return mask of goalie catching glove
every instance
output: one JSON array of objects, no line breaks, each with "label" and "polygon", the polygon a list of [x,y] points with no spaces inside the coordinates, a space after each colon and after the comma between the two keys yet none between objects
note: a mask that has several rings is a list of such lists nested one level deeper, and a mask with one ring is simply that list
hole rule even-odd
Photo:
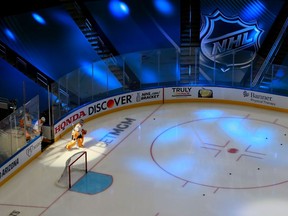
[{"label": "goalie catching glove", "polygon": [[82,134],[85,135],[87,134],[87,130],[82,129]]}]

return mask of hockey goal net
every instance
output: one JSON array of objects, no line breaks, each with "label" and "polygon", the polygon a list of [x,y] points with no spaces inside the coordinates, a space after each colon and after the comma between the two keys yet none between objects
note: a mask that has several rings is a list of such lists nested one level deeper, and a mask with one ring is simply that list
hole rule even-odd
[{"label": "hockey goal net", "polygon": [[87,153],[86,151],[82,151],[77,153],[76,153],[69,157],[66,162],[65,167],[60,178],[58,179],[57,184],[58,186],[67,188],[67,187],[71,188],[73,184],[74,184],[82,177],[88,172],[87,167]]}]

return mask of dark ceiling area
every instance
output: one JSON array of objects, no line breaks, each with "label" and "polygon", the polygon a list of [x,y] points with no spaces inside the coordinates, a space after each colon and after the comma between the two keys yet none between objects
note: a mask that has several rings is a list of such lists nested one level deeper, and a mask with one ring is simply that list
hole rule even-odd
[{"label": "dark ceiling area", "polygon": [[27,0],[23,1],[19,0],[9,0],[11,1],[6,1],[5,4],[2,5],[0,9],[0,16],[2,17],[11,16],[15,15],[29,12],[33,11],[37,11],[43,9],[51,7],[59,6],[62,3],[58,0],[41,0],[43,1],[35,0]]},{"label": "dark ceiling area", "polygon": [[[201,33],[205,21],[203,17],[212,14],[215,10],[219,10],[228,17],[238,17],[247,22],[257,22],[259,28],[263,30],[258,54],[265,58],[269,53],[277,36],[287,19],[288,3],[283,0],[221,0],[217,1],[201,0],[122,0],[129,7],[129,15],[123,18],[111,13],[111,1],[105,0],[10,0],[0,7],[0,52],[2,59],[0,59],[1,83],[0,89],[1,93],[0,97],[11,98],[23,98],[23,90],[17,95],[11,90],[11,86],[17,86],[23,88],[23,80],[27,81],[25,96],[27,100],[35,94],[34,82],[39,74],[44,76],[48,83],[55,81],[85,65],[105,59],[109,55],[117,56],[126,54],[159,49],[179,49],[184,46],[183,25],[187,18],[183,15],[187,9],[185,5],[191,5],[191,29],[195,37],[190,40],[189,46],[200,46]],[[283,44],[278,48],[279,58],[271,59],[279,64],[287,64],[287,28]],[[132,72],[129,76],[137,81],[137,75]],[[36,21],[35,14],[41,18],[41,23]],[[103,64],[98,67],[107,69]],[[161,3],[161,7],[154,6]]]},{"label": "dark ceiling area", "polygon": [[[73,5],[73,1],[38,1],[43,3],[37,4],[37,1],[23,1],[17,9],[13,12],[12,4],[3,14],[14,14],[2,18],[2,22],[1,29],[11,29],[17,38],[13,41],[4,34],[0,38],[2,42],[40,70],[44,72],[50,77],[55,80],[81,66],[82,61],[92,62],[101,59],[98,53],[93,51],[93,47],[81,28],[81,23],[77,22],[69,10],[69,2]],[[173,4],[174,9],[174,13],[169,16],[154,16],[155,11],[148,9],[152,6],[143,1],[128,1],[131,8],[130,16],[126,19],[118,20],[109,13],[108,6],[108,1],[74,1],[81,6],[85,16],[95,27],[97,32],[115,55],[143,50],[172,47],[171,40],[179,44],[179,3],[175,0]],[[42,27],[34,22],[31,18],[31,12],[36,12],[44,17],[47,24]],[[167,40],[167,36],[172,39]]]}]

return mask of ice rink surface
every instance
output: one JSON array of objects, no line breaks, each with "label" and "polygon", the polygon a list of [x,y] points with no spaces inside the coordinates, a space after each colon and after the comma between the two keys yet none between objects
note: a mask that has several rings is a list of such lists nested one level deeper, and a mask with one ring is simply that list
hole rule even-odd
[{"label": "ice rink surface", "polygon": [[[243,106],[211,103],[177,103],[146,106],[119,111],[93,120],[85,123],[84,127],[88,132],[85,138],[85,149],[74,148],[69,152],[64,147],[71,138],[70,132],[46,149],[41,155],[18,173],[6,183],[0,187],[0,216],[77,216],[81,215],[114,216],[235,216],[288,216],[288,115],[285,113]],[[83,194],[61,187],[56,184],[62,173],[68,158],[77,152],[83,150],[87,152],[89,171],[113,176],[113,182],[106,190],[95,194]]]}]

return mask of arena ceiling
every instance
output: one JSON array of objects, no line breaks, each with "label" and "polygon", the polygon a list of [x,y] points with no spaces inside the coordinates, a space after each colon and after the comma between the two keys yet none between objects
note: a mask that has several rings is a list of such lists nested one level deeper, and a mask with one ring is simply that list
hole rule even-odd
[{"label": "arena ceiling", "polygon": [[[128,6],[129,12],[128,16],[124,17],[118,14],[113,14],[111,10],[111,1],[105,0],[78,0],[74,1],[68,0],[10,0],[1,6],[0,23],[0,37],[2,57],[0,60],[1,75],[7,76],[8,81],[8,74],[13,74],[9,71],[19,71],[14,67],[17,63],[9,61],[3,52],[3,48],[10,49],[15,52],[20,59],[24,60],[53,80],[57,80],[72,71],[76,70],[86,64],[100,60],[102,58],[93,48],[69,12],[65,6],[66,3],[77,2],[85,6],[92,21],[111,44],[119,55],[147,50],[174,48],[180,48],[181,26],[180,0],[122,0]],[[199,0],[201,7],[200,15],[206,15],[211,13],[217,9],[219,9],[228,16],[240,16],[244,19],[257,21],[261,28],[266,28],[262,41],[264,44],[264,39],[268,35],[284,4],[288,4],[283,0],[221,0],[217,1],[203,0]],[[8,88],[6,80],[2,79],[4,88]],[[287,14],[282,19],[287,18]]]}]

